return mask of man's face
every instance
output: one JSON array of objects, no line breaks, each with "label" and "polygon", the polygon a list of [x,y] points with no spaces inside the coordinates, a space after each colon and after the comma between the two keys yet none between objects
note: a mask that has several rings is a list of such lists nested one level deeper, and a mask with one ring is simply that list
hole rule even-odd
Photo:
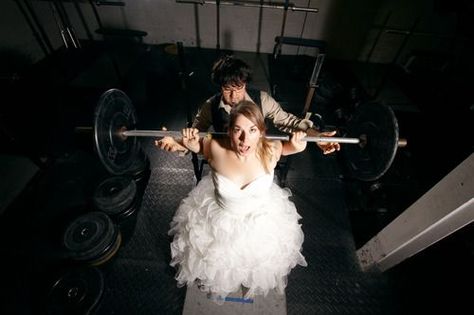
[{"label": "man's face", "polygon": [[246,84],[244,83],[240,85],[226,85],[222,87],[221,88],[224,103],[228,105],[233,106],[237,104],[244,99],[246,91]]}]

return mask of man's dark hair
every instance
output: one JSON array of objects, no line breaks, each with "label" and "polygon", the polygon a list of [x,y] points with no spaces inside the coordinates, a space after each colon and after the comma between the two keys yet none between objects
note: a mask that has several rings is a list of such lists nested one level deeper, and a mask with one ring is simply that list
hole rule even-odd
[{"label": "man's dark hair", "polygon": [[248,64],[243,61],[242,60],[230,55],[226,55],[217,60],[212,67],[212,71],[211,78],[214,83],[219,86],[234,85],[238,86],[250,82],[251,78],[251,70]]}]

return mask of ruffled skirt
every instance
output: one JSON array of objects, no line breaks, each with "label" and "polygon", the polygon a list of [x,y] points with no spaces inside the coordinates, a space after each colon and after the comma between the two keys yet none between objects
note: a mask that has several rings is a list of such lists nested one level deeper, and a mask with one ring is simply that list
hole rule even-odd
[{"label": "ruffled skirt", "polygon": [[171,266],[178,266],[176,277],[179,286],[192,285],[197,281],[201,289],[224,298],[229,294],[238,290],[244,285],[248,290],[244,298],[249,298],[257,294],[266,295],[269,290],[276,289],[278,293],[283,294],[287,283],[287,275],[296,265],[307,266],[301,251],[304,236],[298,221],[301,217],[297,213],[294,203],[289,200],[291,193],[288,189],[284,189],[273,183],[268,192],[261,197],[258,202],[244,203],[245,210],[234,206],[230,209],[223,207],[217,201],[213,182],[210,176],[205,176],[181,203],[171,223],[169,234],[174,236],[171,246]]}]

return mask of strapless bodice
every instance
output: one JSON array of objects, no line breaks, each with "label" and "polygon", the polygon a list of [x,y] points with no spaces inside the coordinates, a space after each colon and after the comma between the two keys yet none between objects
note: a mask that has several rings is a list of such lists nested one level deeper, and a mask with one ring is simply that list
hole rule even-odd
[{"label": "strapless bodice", "polygon": [[212,176],[215,188],[215,193],[217,201],[222,208],[233,210],[237,210],[241,212],[246,209],[251,210],[256,204],[260,204],[268,195],[269,190],[273,183],[274,175],[273,171],[270,173],[266,173],[256,178],[251,182],[242,188],[234,182],[225,176],[216,172],[212,172]]}]

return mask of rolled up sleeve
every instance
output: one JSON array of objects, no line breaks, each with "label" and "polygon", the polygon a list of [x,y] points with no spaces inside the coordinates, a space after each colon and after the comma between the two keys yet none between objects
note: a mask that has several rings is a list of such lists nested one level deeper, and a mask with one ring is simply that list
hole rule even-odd
[{"label": "rolled up sleeve", "polygon": [[194,119],[193,122],[192,127],[197,129],[202,132],[208,131],[208,130],[212,125],[212,119],[211,104],[210,100],[207,100],[201,107]]},{"label": "rolled up sleeve", "polygon": [[278,102],[274,99],[266,92],[262,91],[261,94],[262,110],[265,117],[270,119],[273,123],[275,127],[281,131],[286,133],[290,133],[296,130],[300,130],[305,131],[309,128],[313,127],[313,123],[311,120],[298,118],[298,117],[294,115],[283,110]]}]

